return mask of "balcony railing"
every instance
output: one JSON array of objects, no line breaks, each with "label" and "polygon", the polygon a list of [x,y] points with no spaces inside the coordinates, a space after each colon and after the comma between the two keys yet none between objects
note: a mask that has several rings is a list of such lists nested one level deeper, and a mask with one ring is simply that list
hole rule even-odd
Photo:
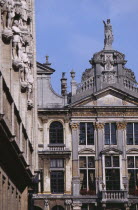
[{"label": "balcony railing", "polygon": [[51,155],[55,154],[59,155],[57,154],[62,155],[70,155],[71,154],[71,150],[68,148],[67,148],[65,144],[60,144],[62,145],[58,144],[49,144],[47,148],[42,151],[41,151],[38,153],[42,155],[43,154]]},{"label": "balcony railing", "polygon": [[122,199],[122,201],[127,200],[127,198],[128,192],[124,190],[105,190],[107,191],[102,191],[102,201],[106,201],[115,200],[121,201]]}]

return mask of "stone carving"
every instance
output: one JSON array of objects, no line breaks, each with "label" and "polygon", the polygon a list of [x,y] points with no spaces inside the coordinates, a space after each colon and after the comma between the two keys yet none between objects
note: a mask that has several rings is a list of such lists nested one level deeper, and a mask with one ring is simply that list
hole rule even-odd
[{"label": "stone carving", "polygon": [[117,122],[117,129],[119,130],[126,129],[126,127],[127,123],[125,122]]},{"label": "stone carving", "polygon": [[49,203],[47,199],[45,199],[44,202],[44,207],[46,207],[50,204]]},{"label": "stone carving", "polygon": [[12,0],[5,0],[3,4],[2,11],[2,19],[3,29],[7,28],[10,29],[11,29],[12,25],[12,22],[15,15],[14,5],[14,1]]},{"label": "stone carving", "polygon": [[112,84],[116,82],[115,72],[107,72],[109,73],[105,72],[102,72],[103,76],[103,82],[110,84]]},{"label": "stone carving", "polygon": [[109,50],[112,49],[112,44],[114,39],[113,36],[112,29],[112,25],[110,23],[110,19],[107,19],[107,23],[104,21],[103,20],[104,26],[104,32],[105,36],[104,43],[104,48],[105,50]]},{"label": "stone carving", "polygon": [[95,128],[100,130],[103,129],[104,129],[104,123],[102,123],[98,122],[100,123],[95,123]]},{"label": "stone carving", "polygon": [[22,46],[23,41],[21,35],[21,31],[19,27],[19,22],[16,20],[15,20],[12,28],[13,32],[13,46],[12,51],[13,59],[16,60],[21,60]]},{"label": "stone carving", "polygon": [[27,86],[27,93],[28,107],[29,110],[33,108],[33,103],[31,95],[32,94],[33,86],[33,82],[34,80],[32,75],[30,71],[31,70],[29,70],[27,78],[28,83]]},{"label": "stone carving", "polygon": [[79,123],[71,123],[71,126],[72,130],[77,130],[79,126]]},{"label": "stone carving", "polygon": [[114,62],[113,59],[113,55],[111,54],[105,54],[105,71],[109,71],[113,70],[113,66]]},{"label": "stone carving", "polygon": [[66,205],[71,205],[72,204],[72,200],[70,199],[66,199],[65,202]]}]

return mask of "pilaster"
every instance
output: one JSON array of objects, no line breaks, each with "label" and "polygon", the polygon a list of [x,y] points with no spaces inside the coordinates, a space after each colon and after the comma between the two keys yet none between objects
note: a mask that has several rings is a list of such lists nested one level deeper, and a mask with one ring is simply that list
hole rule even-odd
[{"label": "pilaster", "polygon": [[79,169],[78,153],[78,147],[79,137],[79,133],[78,128],[79,130],[79,124],[77,123],[73,123],[71,124],[72,134],[72,172],[73,170],[72,174],[73,172],[72,183],[73,195],[77,196],[78,195],[79,195],[80,188],[80,184]]}]

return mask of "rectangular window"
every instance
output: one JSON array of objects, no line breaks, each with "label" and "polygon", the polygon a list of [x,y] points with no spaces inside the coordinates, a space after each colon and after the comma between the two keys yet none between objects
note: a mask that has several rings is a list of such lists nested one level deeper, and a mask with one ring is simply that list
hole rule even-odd
[{"label": "rectangular window", "polygon": [[120,190],[120,169],[119,156],[105,156],[105,174],[106,186],[106,190]]},{"label": "rectangular window", "polygon": [[64,172],[62,171],[52,171],[51,174],[51,193],[64,193]]},{"label": "rectangular window", "polygon": [[127,123],[127,144],[130,145],[138,145],[138,123]]},{"label": "rectangular window", "polygon": [[138,196],[138,156],[129,156],[128,155],[127,160],[128,173],[129,185],[129,194]]},{"label": "rectangular window", "polygon": [[90,195],[94,195],[96,192],[95,175],[95,160],[93,156],[80,156],[79,158],[80,174],[80,193],[83,195],[89,194]]},{"label": "rectangular window", "polygon": [[108,145],[113,144],[111,145],[116,145],[117,144],[116,137],[116,123],[105,123],[104,129],[105,135],[105,144]]},{"label": "rectangular window", "polygon": [[82,145],[94,145],[94,127],[92,123],[80,123],[80,137],[79,144]]},{"label": "rectangular window", "polygon": [[64,159],[51,159],[50,162],[50,167],[53,168],[64,168]]}]

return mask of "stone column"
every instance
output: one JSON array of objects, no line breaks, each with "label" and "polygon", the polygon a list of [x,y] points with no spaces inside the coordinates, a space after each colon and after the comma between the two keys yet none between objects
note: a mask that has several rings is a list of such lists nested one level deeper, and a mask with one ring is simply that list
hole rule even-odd
[{"label": "stone column", "polygon": [[103,175],[102,170],[102,159],[100,155],[100,153],[103,149],[104,145],[104,140],[103,133],[104,127],[104,123],[98,122],[96,122],[95,125],[95,133],[96,139],[95,137],[96,153],[96,158],[95,156],[96,160],[95,165],[96,174],[97,186],[96,185],[98,191],[98,187],[100,191],[101,190],[102,190]]},{"label": "stone column", "polygon": [[121,171],[120,169],[121,175],[120,173],[121,188],[124,189],[122,188],[126,189],[127,187],[127,168],[126,153],[126,144],[125,140],[126,132],[125,134],[126,126],[126,122],[117,122],[117,141],[118,149],[122,151],[122,158],[120,158],[120,167]]},{"label": "stone column", "polygon": [[73,123],[71,124],[72,134],[72,177],[73,175],[72,180],[72,185],[73,195],[77,196],[78,194],[79,196],[80,190],[80,184],[79,169],[78,153],[78,148],[79,136],[78,127],[79,129],[79,124],[77,123]]},{"label": "stone column", "polygon": [[48,210],[49,208],[49,204],[47,199],[45,199],[44,202],[44,210]]},{"label": "stone column", "polygon": [[65,199],[66,210],[71,210],[72,200],[71,199],[67,199],[66,201]]}]

